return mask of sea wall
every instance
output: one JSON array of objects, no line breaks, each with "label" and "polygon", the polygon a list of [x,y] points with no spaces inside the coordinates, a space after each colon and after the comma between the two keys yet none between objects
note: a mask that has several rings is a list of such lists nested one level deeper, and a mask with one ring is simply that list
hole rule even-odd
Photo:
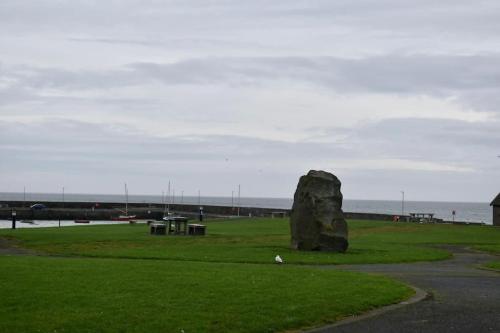
[{"label": "sea wall", "polygon": [[[85,202],[56,202],[50,201],[44,202],[0,201],[0,219],[11,219],[12,213],[12,209],[16,211],[17,219],[60,220],[88,219],[91,220],[108,220],[122,214],[125,208],[123,203],[98,203],[100,204]],[[276,216],[274,217],[289,216],[290,210],[284,209],[249,207],[235,207],[225,206],[203,205],[203,213],[207,217],[241,216],[264,217]],[[136,215],[138,219],[145,219],[158,220],[163,217],[165,209],[163,205],[159,204],[137,203],[129,203],[127,212],[131,215]],[[344,212],[345,219],[352,219],[382,221],[393,221],[394,216],[390,214],[364,213],[353,212]],[[195,219],[199,215],[199,205],[173,204],[168,206],[171,212],[179,213]],[[45,205],[48,209],[38,210],[28,208],[35,203],[40,203]],[[455,224],[465,224],[465,222],[456,221]],[[406,219],[406,216],[401,216],[402,221]],[[440,222],[451,223],[450,221],[438,221]]]},{"label": "sea wall", "polygon": [[[84,202],[36,202],[4,201],[0,203],[0,219],[11,219],[11,210],[15,209],[17,214],[17,219],[28,219],[61,220],[76,219],[107,220],[122,214],[125,208],[123,203],[99,203],[99,204]],[[204,205],[202,210],[206,216],[252,216],[254,217],[289,216],[290,210],[284,209],[249,207],[236,207]],[[161,219],[166,208],[160,204],[129,203],[128,208],[128,214],[135,215],[140,219]],[[383,214],[359,213],[353,213],[345,212],[346,218],[351,219],[392,220],[392,215]],[[173,204],[168,206],[171,212],[176,212],[194,216],[199,214],[200,205],[193,205]],[[48,209],[36,210],[28,208],[35,203],[40,203],[46,206]]]}]

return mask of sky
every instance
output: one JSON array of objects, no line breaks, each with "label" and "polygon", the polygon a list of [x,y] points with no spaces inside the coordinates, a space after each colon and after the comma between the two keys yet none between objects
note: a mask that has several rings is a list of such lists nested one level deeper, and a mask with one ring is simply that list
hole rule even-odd
[{"label": "sky", "polygon": [[489,202],[500,189],[500,1],[443,0],[439,1],[365,0],[183,1],[45,1],[1,0],[0,11],[0,192],[60,192],[63,185],[67,193],[122,193],[125,181],[131,194],[161,194],[171,181],[172,187],[186,195],[228,196],[240,186],[242,197],[292,197],[300,177],[311,169],[331,171],[341,180],[344,199],[400,200],[402,190],[407,200]]}]

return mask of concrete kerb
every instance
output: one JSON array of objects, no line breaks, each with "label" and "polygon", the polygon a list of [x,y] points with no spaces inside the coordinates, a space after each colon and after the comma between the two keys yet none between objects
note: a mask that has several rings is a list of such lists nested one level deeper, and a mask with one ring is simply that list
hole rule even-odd
[{"label": "concrete kerb", "polygon": [[341,320],[333,324],[328,325],[301,332],[308,333],[325,333],[334,328],[344,325],[374,317],[400,308],[405,306],[419,302],[429,297],[431,295],[419,288],[412,285],[406,284],[414,290],[415,294],[410,298],[397,304],[393,304],[372,310],[362,314],[361,315],[351,316]]}]

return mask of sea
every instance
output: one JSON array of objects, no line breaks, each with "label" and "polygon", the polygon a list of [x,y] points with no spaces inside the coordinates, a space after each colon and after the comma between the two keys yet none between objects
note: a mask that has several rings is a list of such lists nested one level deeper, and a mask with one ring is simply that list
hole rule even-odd
[{"label": "sea", "polygon": [[[397,215],[402,215],[410,213],[434,213],[435,217],[450,221],[452,220],[468,222],[481,222],[487,224],[492,224],[492,210],[488,202],[442,202],[408,201],[372,200],[363,200],[343,199],[343,210],[347,212],[374,213]],[[129,203],[163,203],[167,201],[173,204],[213,205],[268,208],[285,209],[291,209],[294,199],[288,198],[219,197],[215,196],[179,196],[163,199],[161,195],[129,195]],[[63,201],[62,194],[46,193],[18,193],[0,192],[0,201]],[[125,202],[124,194],[77,194],[65,193],[64,202]],[[453,217],[452,211],[456,211]]]}]

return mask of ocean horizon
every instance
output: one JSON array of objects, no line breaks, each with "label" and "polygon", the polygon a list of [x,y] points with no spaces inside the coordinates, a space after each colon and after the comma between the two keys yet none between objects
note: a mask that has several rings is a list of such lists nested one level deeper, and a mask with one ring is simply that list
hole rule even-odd
[{"label": "ocean horizon", "polygon": [[[374,213],[397,215],[412,213],[433,213],[438,218],[446,220],[453,220],[452,212],[455,211],[455,221],[492,223],[492,211],[488,202],[405,201],[403,206],[403,201],[389,200],[372,200],[344,199],[342,209],[347,212]],[[209,205],[251,207],[285,209],[291,209],[293,202],[293,198],[269,198],[241,197],[238,202],[238,197],[208,196],[178,196],[165,197],[165,201],[174,204]],[[0,201],[62,201],[63,197],[61,193],[35,193],[9,192],[0,192]],[[69,202],[125,202],[124,194],[89,194],[65,193],[64,201]],[[138,195],[130,194],[128,203],[151,203],[162,204],[164,200],[161,195]]]}]

